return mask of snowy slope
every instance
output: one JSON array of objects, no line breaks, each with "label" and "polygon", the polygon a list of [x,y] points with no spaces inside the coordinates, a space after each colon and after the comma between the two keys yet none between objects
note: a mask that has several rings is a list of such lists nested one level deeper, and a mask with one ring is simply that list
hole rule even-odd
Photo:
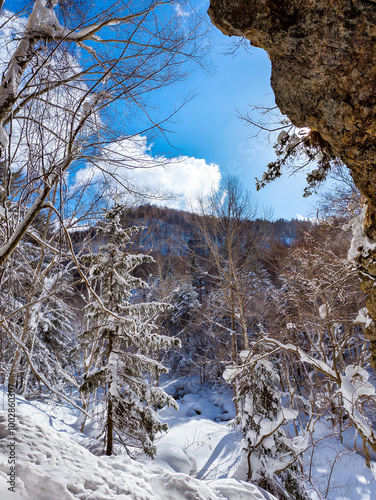
[{"label": "snowy slope", "polygon": [[[112,499],[153,500],[259,500],[272,499],[271,495],[265,494],[253,485],[232,479],[222,479],[205,482],[183,473],[171,471],[167,466],[163,471],[156,463],[140,463],[124,455],[113,457],[97,457],[78,443],[85,438],[73,429],[77,415],[73,409],[48,402],[29,402],[17,396],[17,445],[16,449],[17,463],[16,494],[7,492],[7,475],[9,468],[7,461],[7,412],[0,411],[0,499],[5,500],[65,500],[77,498],[83,500],[108,500]],[[175,464],[175,454],[166,452],[165,458]],[[0,395],[0,402],[6,409],[6,398]]]},{"label": "snowy slope", "polygon": [[[66,500],[70,499],[95,500],[127,499],[140,500],[273,500],[271,496],[252,485],[238,479],[244,479],[246,472],[240,460],[241,437],[225,418],[231,419],[233,415],[231,392],[221,388],[202,387],[185,379],[171,382],[165,389],[178,398],[180,406],[178,412],[164,408],[160,413],[161,418],[170,425],[170,431],[157,440],[157,457],[154,461],[141,456],[137,462],[124,455],[113,457],[97,457],[87,449],[90,445],[90,434],[95,434],[95,425],[87,426],[87,436],[77,432],[77,411],[65,403],[61,405],[51,400],[29,402],[17,395],[17,494],[7,494],[7,445],[9,441],[6,428],[6,411],[0,411],[0,500]],[[315,435],[316,444],[306,452],[304,458],[307,483],[312,500],[376,500],[376,482],[371,469],[366,467],[364,458],[352,451],[353,439],[341,444],[324,422],[317,423]],[[7,410],[7,398],[0,386],[0,409]]]},{"label": "snowy slope", "polygon": [[[171,458],[182,454],[186,457],[185,470],[180,468],[179,472],[186,472],[200,479],[219,479],[233,476],[240,464],[241,446],[241,436],[229,422],[235,415],[232,400],[232,391],[227,387],[214,389],[209,386],[194,384],[192,388],[185,379],[178,379],[164,389],[178,399],[179,407],[178,411],[165,407],[160,413],[160,418],[169,425],[169,432],[156,443],[158,452],[155,462],[162,466],[176,471],[180,464],[171,463]],[[190,392],[181,394],[182,390],[178,388],[184,384],[189,387]]]},{"label": "snowy slope", "polygon": [[[197,478],[214,479],[233,477],[244,480],[246,476],[246,468],[241,458],[241,437],[228,422],[223,421],[226,417],[230,419],[234,417],[233,408],[231,404],[231,391],[224,388],[199,387],[197,383],[186,380],[175,380],[164,388],[178,399],[180,407],[177,413],[167,409],[161,410],[160,415],[170,426],[170,431],[157,442],[158,455],[156,461],[162,467],[172,470],[183,470],[183,467]],[[376,500],[376,463],[372,463],[373,469],[367,468],[363,457],[353,451],[354,443],[354,434],[348,431],[342,444],[326,423],[323,421],[316,424],[314,435],[315,445],[310,447],[304,455],[306,486],[313,500]],[[179,462],[176,458],[179,454],[183,459]],[[185,390],[181,389],[182,384],[186,386]]]},{"label": "snowy slope", "polygon": [[365,459],[353,451],[354,439],[354,433],[346,432],[343,445],[326,423],[321,421],[316,424],[314,437],[316,442],[315,446],[306,451],[304,458],[305,470],[309,474],[316,491],[311,487],[310,494],[312,500],[322,500],[322,498],[329,500],[376,500],[376,488],[375,469],[376,463],[372,462],[372,469],[366,467]]}]

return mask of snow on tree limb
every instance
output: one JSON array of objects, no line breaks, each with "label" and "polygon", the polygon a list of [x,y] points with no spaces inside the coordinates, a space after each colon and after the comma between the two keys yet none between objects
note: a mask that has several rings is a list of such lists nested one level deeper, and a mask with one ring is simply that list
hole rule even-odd
[{"label": "snow on tree limb", "polygon": [[63,393],[55,389],[49,382],[44,375],[37,370],[31,356],[29,351],[25,345],[14,335],[12,331],[8,329],[5,325],[1,326],[6,329],[7,333],[10,337],[21,349],[27,359],[28,363],[36,377],[46,386],[48,390],[60,397],[66,401],[81,412],[85,414],[87,417],[91,418],[89,414],[81,407],[78,405],[70,398]]}]

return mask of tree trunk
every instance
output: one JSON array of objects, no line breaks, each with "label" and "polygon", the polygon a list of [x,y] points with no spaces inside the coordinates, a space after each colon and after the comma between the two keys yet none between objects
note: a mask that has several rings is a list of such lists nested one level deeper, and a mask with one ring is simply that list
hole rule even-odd
[{"label": "tree trunk", "polygon": [[[236,322],[234,308],[233,295],[233,291],[231,291],[232,308],[231,309],[231,319],[232,341],[232,359],[234,366],[237,364],[237,351],[236,328]],[[236,415],[238,415],[239,411],[239,404],[237,398],[238,394],[237,393],[237,384],[236,377],[233,382],[234,402]]]},{"label": "tree trunk", "polygon": [[109,393],[108,398],[108,408],[107,415],[106,432],[107,436],[106,451],[106,455],[110,457],[113,453],[113,417],[112,412],[113,412],[111,395]]}]

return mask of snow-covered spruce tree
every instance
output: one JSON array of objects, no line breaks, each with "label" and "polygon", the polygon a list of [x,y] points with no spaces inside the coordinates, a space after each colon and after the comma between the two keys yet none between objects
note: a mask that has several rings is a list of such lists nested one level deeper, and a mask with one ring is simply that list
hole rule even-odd
[{"label": "snow-covered spruce tree", "polygon": [[[232,375],[236,380],[239,404],[241,412],[238,418],[244,438],[244,450],[247,461],[247,480],[257,484],[283,500],[291,498],[295,500],[304,500],[309,499],[298,477],[295,462],[296,457],[290,441],[283,428],[283,424],[296,417],[296,412],[283,408],[279,388],[279,378],[275,369],[270,361],[263,359],[252,365],[232,371]],[[231,369],[225,373],[225,378],[231,378]]]},{"label": "snow-covered spruce tree", "polygon": [[184,328],[188,324],[191,317],[195,310],[201,306],[198,300],[198,293],[195,287],[191,281],[181,283],[174,291],[173,300],[173,304],[175,308],[174,313],[171,319],[172,323],[177,324],[180,329]]},{"label": "snow-covered spruce tree", "polygon": [[150,378],[168,370],[152,357],[152,353],[162,348],[166,349],[180,342],[176,339],[159,335],[154,321],[158,313],[166,309],[167,304],[153,302],[131,304],[132,291],[147,286],[146,282],[132,274],[142,264],[153,262],[153,257],[141,254],[133,255],[128,253],[127,248],[132,235],[138,232],[141,228],[133,227],[123,229],[121,223],[121,216],[124,206],[117,204],[111,209],[106,211],[104,219],[99,223],[98,236],[102,238],[102,245],[98,247],[98,252],[90,256],[89,278],[92,290],[96,290],[85,309],[88,328],[81,336],[81,346],[84,351],[91,350],[90,358],[91,364],[84,375],[81,390],[86,394],[96,394],[103,401],[103,427],[100,436],[104,442],[104,450],[107,455],[115,453],[115,441],[125,446],[139,446],[150,456],[154,456],[155,452],[153,441],[157,432],[167,430],[167,426],[159,421],[153,408],[165,405],[177,405],[161,388],[152,385]]}]

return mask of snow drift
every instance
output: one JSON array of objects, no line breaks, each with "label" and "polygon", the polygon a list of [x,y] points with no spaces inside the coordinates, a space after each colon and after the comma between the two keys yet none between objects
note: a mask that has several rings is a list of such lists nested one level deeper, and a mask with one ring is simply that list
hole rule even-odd
[{"label": "snow drift", "polygon": [[109,457],[97,457],[71,439],[67,432],[60,432],[42,422],[36,420],[34,416],[22,414],[17,415],[16,476],[16,493],[8,492],[7,475],[9,471],[7,452],[8,437],[7,432],[7,412],[0,412],[0,496],[2,500],[50,500],[54,498],[60,500],[80,499],[85,500],[109,500],[114,498],[125,500],[237,500],[241,499],[254,500],[272,500],[272,496],[262,493],[256,486],[233,479],[223,479],[206,482],[194,478],[182,473],[173,473],[164,471],[152,465],[143,465],[124,455]]}]

